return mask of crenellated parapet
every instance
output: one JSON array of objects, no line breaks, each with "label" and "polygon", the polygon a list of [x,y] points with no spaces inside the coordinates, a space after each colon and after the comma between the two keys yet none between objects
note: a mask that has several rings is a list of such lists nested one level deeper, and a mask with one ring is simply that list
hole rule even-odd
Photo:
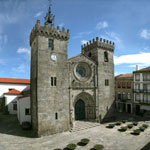
[{"label": "crenellated parapet", "polygon": [[84,53],[84,51],[88,51],[96,48],[101,48],[107,50],[114,51],[115,46],[114,42],[113,42],[100,38],[100,40],[97,36],[95,40],[94,38],[93,41],[89,40],[91,41],[87,42],[88,43],[81,46],[82,53]]},{"label": "crenellated parapet", "polygon": [[44,36],[49,38],[50,37],[58,39],[67,41],[68,39],[69,41],[70,35],[69,30],[68,28],[67,32],[65,32],[65,28],[63,27],[61,31],[59,26],[58,25],[56,29],[54,26],[54,24],[51,24],[49,27],[48,23],[44,23],[46,24],[43,26],[40,25],[40,20],[37,20],[37,22],[35,26],[34,26],[30,35],[30,45],[31,45],[33,41],[36,36]]}]

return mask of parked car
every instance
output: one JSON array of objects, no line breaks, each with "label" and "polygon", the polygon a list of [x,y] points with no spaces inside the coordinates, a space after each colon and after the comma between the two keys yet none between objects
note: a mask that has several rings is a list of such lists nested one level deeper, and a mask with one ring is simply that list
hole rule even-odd
[{"label": "parked car", "polygon": [[31,123],[26,121],[24,122],[22,122],[22,129],[25,130],[30,130],[31,128]]}]

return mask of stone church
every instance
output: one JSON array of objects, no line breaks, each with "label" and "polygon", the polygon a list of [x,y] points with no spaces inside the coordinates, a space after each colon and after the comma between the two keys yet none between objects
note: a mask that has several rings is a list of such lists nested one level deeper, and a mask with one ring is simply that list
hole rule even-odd
[{"label": "stone church", "polygon": [[53,22],[54,17],[51,13],[51,10],[49,6],[49,11],[47,14],[45,24],[41,26],[39,19],[33,28],[30,35],[31,57],[31,106],[32,126],[38,137],[39,136],[57,133],[59,132],[68,131],[73,127],[75,120],[82,120],[89,121],[102,122],[104,119],[109,118],[112,113],[112,107],[114,100],[114,63],[113,61],[114,45],[111,41],[105,40],[97,37],[85,45],[81,47],[81,54],[68,59],[68,46],[70,34],[69,35],[69,30],[65,31],[65,28],[60,29],[58,25],[55,29]]}]

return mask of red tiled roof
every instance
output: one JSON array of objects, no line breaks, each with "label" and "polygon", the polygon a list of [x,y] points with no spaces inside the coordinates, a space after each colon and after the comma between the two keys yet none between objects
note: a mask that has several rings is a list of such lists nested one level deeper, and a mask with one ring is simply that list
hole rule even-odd
[{"label": "red tiled roof", "polygon": [[30,84],[30,79],[24,79],[10,78],[0,78],[0,83],[8,83],[21,84]]},{"label": "red tiled roof", "polygon": [[150,66],[136,71],[133,72],[141,72],[150,71]]},{"label": "red tiled roof", "polygon": [[6,93],[3,94],[17,95],[20,95],[21,93],[21,92],[15,89],[11,90]]},{"label": "red tiled roof", "polygon": [[133,74],[123,74],[116,76],[116,78],[124,78],[133,77]]}]

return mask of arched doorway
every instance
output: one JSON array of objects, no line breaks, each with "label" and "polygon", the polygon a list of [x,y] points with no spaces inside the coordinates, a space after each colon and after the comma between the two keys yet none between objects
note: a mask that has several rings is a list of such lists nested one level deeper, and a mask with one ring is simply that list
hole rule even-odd
[{"label": "arched doorway", "polygon": [[83,100],[81,99],[80,99],[76,102],[75,107],[75,120],[85,120],[85,104]]}]

